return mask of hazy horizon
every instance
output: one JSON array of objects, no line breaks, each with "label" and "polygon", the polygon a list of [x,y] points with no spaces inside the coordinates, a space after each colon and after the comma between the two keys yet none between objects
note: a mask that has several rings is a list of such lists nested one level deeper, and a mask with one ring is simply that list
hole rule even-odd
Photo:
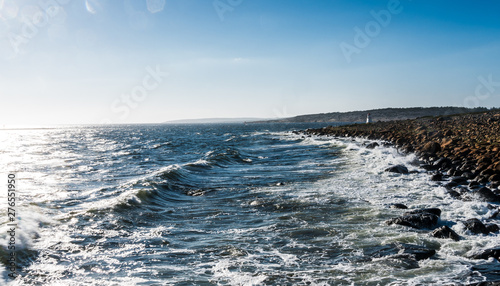
[{"label": "hazy horizon", "polygon": [[458,1],[420,2],[407,0],[371,1],[308,1],[220,0],[210,1],[188,0],[147,0],[141,1],[81,0],[23,1],[1,0],[0,5],[0,76],[2,107],[0,125],[28,125],[121,123],[149,123],[201,118],[274,118],[310,114],[386,108],[446,106],[489,107],[500,106],[500,68],[498,56],[500,45],[500,3],[491,1],[473,2]]}]

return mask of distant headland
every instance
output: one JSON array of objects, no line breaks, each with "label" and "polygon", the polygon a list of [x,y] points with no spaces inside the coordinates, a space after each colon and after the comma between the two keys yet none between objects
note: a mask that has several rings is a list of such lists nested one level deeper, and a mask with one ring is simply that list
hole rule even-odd
[{"label": "distant headland", "polygon": [[475,108],[455,107],[413,107],[411,108],[389,108],[368,110],[360,111],[340,112],[322,113],[318,114],[302,115],[293,117],[270,120],[257,121],[247,122],[250,123],[288,123],[327,122],[366,122],[368,113],[370,113],[373,122],[413,119],[430,116],[446,116],[456,114],[483,112],[490,110],[490,109],[482,107]]}]

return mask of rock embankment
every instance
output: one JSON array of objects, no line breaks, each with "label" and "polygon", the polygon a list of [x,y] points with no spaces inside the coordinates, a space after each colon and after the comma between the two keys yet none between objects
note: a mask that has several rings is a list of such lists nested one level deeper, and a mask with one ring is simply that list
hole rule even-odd
[{"label": "rock embankment", "polygon": [[[461,185],[469,181],[478,186],[488,184],[495,190],[500,184],[500,111],[493,111],[484,113],[428,118],[422,118],[411,120],[380,122],[369,124],[359,124],[335,127],[327,127],[319,129],[308,129],[305,133],[317,135],[327,135],[341,137],[364,137],[368,139],[374,139],[387,141],[395,145],[402,150],[408,152],[415,152],[426,164],[421,167],[431,171],[436,171],[435,180],[441,180],[440,174],[464,178],[449,182],[453,185]],[[492,195],[487,192],[486,196]],[[370,148],[375,148],[373,144]]]}]

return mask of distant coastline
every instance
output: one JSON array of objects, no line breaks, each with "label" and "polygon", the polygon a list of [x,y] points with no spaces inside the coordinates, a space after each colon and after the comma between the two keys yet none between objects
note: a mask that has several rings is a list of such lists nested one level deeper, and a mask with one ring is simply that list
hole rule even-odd
[{"label": "distant coastline", "polygon": [[201,124],[224,123],[246,123],[250,124],[255,123],[346,123],[365,123],[369,113],[373,122],[380,122],[413,119],[424,117],[446,116],[458,114],[465,114],[470,113],[485,112],[498,109],[490,109],[483,107],[472,108],[458,107],[411,107],[409,108],[387,108],[357,111],[324,113],[301,115],[292,117],[280,118],[255,118],[251,117],[245,118],[209,118],[189,119],[173,120],[164,122],[161,124]]},{"label": "distant coastline", "polygon": [[202,118],[200,119],[187,119],[175,120],[164,122],[162,123],[165,124],[201,124],[220,123],[242,123],[260,121],[264,121],[269,119],[257,118]]},{"label": "distant coastline", "polygon": [[248,122],[249,123],[292,123],[323,122],[327,123],[332,122],[365,122],[369,112],[373,121],[373,122],[398,120],[415,119],[420,117],[435,116],[446,116],[455,114],[459,114],[479,112],[484,112],[490,110],[490,109],[482,107],[475,108],[455,107],[413,107],[411,108],[388,108],[359,111],[341,112],[336,112],[315,114],[303,115],[293,117],[270,120],[264,120]]}]

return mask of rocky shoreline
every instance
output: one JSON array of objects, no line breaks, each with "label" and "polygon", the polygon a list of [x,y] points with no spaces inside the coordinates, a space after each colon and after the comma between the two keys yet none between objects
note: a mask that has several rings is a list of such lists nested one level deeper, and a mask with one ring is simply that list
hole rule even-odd
[{"label": "rocky shoreline", "polygon": [[[500,216],[500,111],[496,110],[480,113],[421,118],[410,120],[391,121],[363,124],[358,124],[307,130],[302,133],[310,135],[342,137],[360,137],[369,140],[378,140],[379,142],[367,141],[364,148],[375,149],[381,144],[393,146],[406,153],[415,153],[420,159],[420,167],[427,171],[433,180],[441,183],[446,189],[449,195],[455,199],[466,201],[475,200],[488,203],[488,208],[495,210],[493,215],[484,222],[474,217],[461,222],[471,235],[486,235],[498,233],[500,229],[495,222]],[[433,208],[408,210],[400,216],[387,221],[388,226],[395,224],[417,229],[428,230],[430,235],[436,238],[458,240],[462,239],[458,234],[446,225],[440,225],[439,218],[442,210]],[[479,270],[489,281],[468,285],[500,285],[500,267],[496,267]],[[493,259],[500,260],[500,245],[495,248],[486,249],[468,255],[469,259]],[[409,170],[404,166],[399,165],[390,167],[385,171],[406,174]],[[390,207],[406,210],[406,206],[398,204]]]}]

